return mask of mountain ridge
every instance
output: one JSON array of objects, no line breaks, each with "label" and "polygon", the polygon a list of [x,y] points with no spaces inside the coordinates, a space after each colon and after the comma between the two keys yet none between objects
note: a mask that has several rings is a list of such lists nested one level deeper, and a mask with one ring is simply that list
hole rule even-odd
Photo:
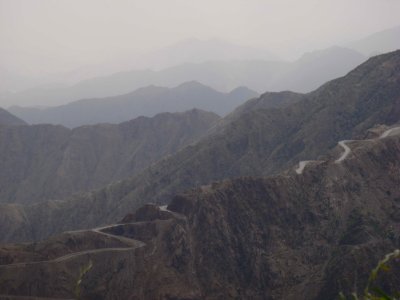
[{"label": "mountain ridge", "polygon": [[[277,61],[244,60],[234,61],[212,61],[201,63],[186,63],[158,71],[144,70],[121,72],[107,76],[99,77],[86,80],[69,87],[58,89],[35,89],[9,95],[3,102],[28,106],[37,105],[46,105],[55,106],[73,101],[78,99],[100,97],[108,97],[128,93],[134,89],[152,84],[170,87],[176,86],[188,80],[196,80],[217,90],[226,92],[243,85],[260,93],[268,91],[292,90],[296,92],[309,92],[317,88],[326,81],[343,75],[367,59],[353,50],[338,48],[330,48],[329,54],[324,57],[325,61],[320,58],[321,51],[314,52],[316,59],[311,68],[303,67],[301,59],[293,62]],[[37,103],[37,99],[41,99],[42,103]],[[323,67],[331,65],[331,69]]]},{"label": "mountain ridge", "polygon": [[56,200],[70,195],[74,193],[91,190],[132,175],[147,167],[158,160],[195,141],[207,132],[220,118],[216,114],[194,109],[183,113],[167,113],[159,114],[152,118],[148,117],[141,117],[117,125],[105,124],[79,127],[73,130],[53,125],[17,126],[0,128],[0,164],[1,168],[0,177],[0,201],[11,203],[32,203],[49,199]]},{"label": "mountain ridge", "polygon": [[45,108],[36,108],[10,107],[10,111],[32,124],[48,123],[55,124],[60,124],[72,128],[84,125],[88,125],[100,123],[120,123],[141,116],[146,116],[151,117],[159,113],[166,112],[177,112],[184,111],[195,108],[213,112],[220,115],[225,115],[238,105],[251,98],[258,96],[256,92],[243,88],[235,92],[227,93],[222,93],[215,90],[196,81],[189,81],[172,88],[161,87],[152,85],[140,88],[132,92],[114,97],[110,97],[78,100],[62,106]]}]

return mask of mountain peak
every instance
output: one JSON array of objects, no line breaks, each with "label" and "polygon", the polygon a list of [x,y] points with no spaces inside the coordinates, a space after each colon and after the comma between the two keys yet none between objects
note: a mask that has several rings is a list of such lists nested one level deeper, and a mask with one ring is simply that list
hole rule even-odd
[{"label": "mountain peak", "polygon": [[213,89],[203,84],[198,81],[194,80],[190,80],[192,81],[188,81],[181,84],[176,87],[175,88],[175,89],[182,90],[199,89]]},{"label": "mountain peak", "polygon": [[234,95],[250,94],[254,94],[254,97],[259,96],[259,94],[253,90],[252,90],[245,86],[240,86],[236,88],[235,88],[228,93],[231,95],[236,94]]}]

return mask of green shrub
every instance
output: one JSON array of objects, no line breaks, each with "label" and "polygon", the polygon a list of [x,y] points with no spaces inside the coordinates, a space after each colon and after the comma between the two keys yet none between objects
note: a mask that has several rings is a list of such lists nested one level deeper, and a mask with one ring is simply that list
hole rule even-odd
[{"label": "green shrub", "polygon": [[398,296],[393,296],[389,295],[384,291],[380,288],[374,285],[374,283],[376,280],[380,271],[390,271],[390,268],[388,264],[390,261],[396,258],[400,258],[400,250],[398,249],[393,252],[386,255],[371,272],[366,286],[362,296],[358,296],[357,293],[352,293],[348,299],[343,293],[340,293],[339,298],[341,300],[348,300],[346,299],[353,300],[399,300]]}]

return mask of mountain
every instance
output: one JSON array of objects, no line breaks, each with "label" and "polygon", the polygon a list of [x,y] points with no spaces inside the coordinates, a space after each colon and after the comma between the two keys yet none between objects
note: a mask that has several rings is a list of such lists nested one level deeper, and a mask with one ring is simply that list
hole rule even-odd
[{"label": "mountain", "polygon": [[158,71],[144,70],[122,72],[106,76],[89,79],[68,87],[44,89],[40,88],[32,89],[17,93],[7,95],[7,97],[0,97],[0,103],[23,106],[56,106],[64,104],[80,99],[114,96],[128,93],[135,89],[151,85],[174,87],[188,81],[193,80],[220,91],[230,91],[239,86],[245,86],[260,93],[267,91],[291,90],[297,92],[309,92],[317,88],[328,80],[344,75],[365,60],[366,58],[352,50],[336,47],[314,52],[308,54],[294,62],[253,60],[211,61],[200,63],[185,63]]},{"label": "mountain", "polygon": [[172,88],[189,81],[198,81],[216,90],[228,92],[240,86],[248,86],[249,84],[254,87],[253,89],[259,91],[265,91],[270,78],[283,67],[287,64],[282,62],[247,61],[214,61],[196,64],[192,63],[187,63],[158,71],[142,70],[116,73],[111,75],[89,79],[80,82],[70,86],[58,88],[35,88],[16,93],[0,96],[0,103],[8,104],[10,106],[16,105],[23,106],[57,106],[65,104],[81,99],[108,97],[129,93],[136,89],[151,85],[168,87]]},{"label": "mountain", "polygon": [[392,28],[372,34],[360,40],[351,43],[347,46],[367,56],[375,55],[392,51],[400,49],[400,26]]},{"label": "mountain", "polygon": [[250,90],[244,87],[237,88],[229,93],[225,94],[212,89],[197,82],[192,81],[184,83],[172,89],[168,88],[152,86],[141,88],[131,93],[119,96],[113,97],[94,99],[86,99],[77,101],[61,106],[46,108],[34,108],[12,107],[8,110],[15,114],[29,123],[34,124],[46,123],[59,124],[72,128],[83,125],[103,123],[118,123],[132,119],[141,116],[146,116],[151,117],[159,113],[166,112],[180,112],[196,108],[213,112],[222,115],[227,114],[237,106],[243,103],[247,100],[259,96],[256,92]]},{"label": "mountain", "polygon": [[163,157],[169,155],[194,142],[202,136],[219,120],[218,116],[212,113],[199,110],[192,110],[182,113],[162,113],[151,118],[141,117],[116,125],[105,124],[93,126],[84,126],[71,130],[61,126],[47,125],[0,127],[0,202],[7,203],[33,203],[50,199],[55,200],[80,192],[95,189],[133,175],[137,173]]},{"label": "mountain", "polygon": [[[47,297],[69,299],[75,297],[76,283],[80,278],[81,299],[256,299],[329,300],[338,299],[339,291],[348,294],[356,291],[361,294],[367,283],[369,272],[385,254],[400,246],[400,189],[400,126],[393,134],[381,139],[378,135],[367,140],[352,141],[350,155],[339,163],[335,160],[343,154],[311,164],[299,175],[292,170],[280,175],[266,178],[249,177],[223,181],[200,187],[174,197],[167,208],[148,204],[129,214],[118,224],[93,229],[70,232],[34,244],[7,245],[0,248],[0,293],[4,295]],[[400,270],[389,263],[388,272],[379,275],[380,284],[387,293],[392,294],[399,286]],[[382,128],[375,128],[375,133],[382,133]],[[79,270],[86,270],[80,277]]]},{"label": "mountain", "polygon": [[7,111],[1,108],[0,109],[0,126],[5,125],[11,126],[16,125],[22,125],[26,124],[25,122],[13,115]]},{"label": "mountain", "polygon": [[271,85],[270,90],[276,91],[285,90],[289,90],[297,92],[306,92],[311,91],[317,88],[322,84],[334,78],[341,77],[354,68],[366,60],[365,56],[353,50],[339,47],[333,47],[326,49],[312,52],[304,54],[301,58],[291,64],[288,68],[275,78]]},{"label": "mountain", "polygon": [[378,124],[392,125],[399,121],[400,93],[400,50],[370,59],[344,77],[329,82],[314,92],[303,95],[287,93],[296,102],[280,108],[259,109],[264,105],[279,98],[279,93],[269,93],[262,95],[258,101],[251,100],[258,107],[252,111],[249,107],[225,123],[196,143],[184,148],[175,154],[161,160],[135,176],[110,185],[93,192],[74,196],[59,202],[48,202],[27,206],[3,205],[0,210],[1,234],[4,240],[20,240],[38,239],[66,230],[91,227],[116,222],[128,211],[132,211],[141,205],[149,202],[166,203],[176,194],[191,188],[218,180],[243,176],[256,176],[277,174],[296,165],[301,160],[317,160],[336,147],[339,140],[357,138],[370,128]]},{"label": "mountain", "polygon": [[200,40],[192,38],[193,39],[185,39],[167,47],[162,48],[158,50],[148,52],[141,56],[139,60],[135,61],[135,67],[140,68],[163,69],[187,63],[203,63],[209,61],[245,60],[251,58],[255,60],[276,61],[280,59],[268,50],[245,46],[242,46],[219,39]]}]

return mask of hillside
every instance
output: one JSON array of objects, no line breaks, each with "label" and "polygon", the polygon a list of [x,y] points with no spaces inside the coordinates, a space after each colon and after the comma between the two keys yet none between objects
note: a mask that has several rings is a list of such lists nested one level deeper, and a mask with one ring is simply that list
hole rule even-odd
[{"label": "hillside", "polygon": [[167,113],[159,114],[152,118],[142,117],[116,125],[106,124],[81,127],[71,130],[61,126],[47,125],[0,127],[0,203],[33,203],[49,199],[56,200],[80,192],[102,187],[113,181],[119,180],[135,174],[167,155],[173,154],[180,149],[194,142],[202,136],[219,120],[218,116],[212,113],[199,110],[193,110],[182,113]]},{"label": "hillside", "polygon": [[[276,174],[295,165],[301,160],[315,160],[335,148],[338,141],[360,136],[368,129],[378,124],[390,125],[399,121],[400,111],[400,50],[372,58],[345,76],[330,82],[310,94],[293,96],[300,101],[283,108],[249,110],[219,128],[210,135],[153,165],[136,176],[108,186],[92,193],[80,195],[61,202],[44,203],[27,207],[22,206],[2,207],[0,220],[3,220],[2,233],[6,239],[37,239],[68,229],[90,227],[114,222],[119,219],[127,212],[147,202],[167,203],[172,196],[189,188],[209,183],[213,181],[242,176],[255,176]],[[267,93],[254,102],[259,106],[278,95]],[[29,232],[29,234],[19,235],[19,232]]]},{"label": "hillside", "polygon": [[162,87],[150,86],[145,88],[141,88],[129,94],[113,97],[94,99],[86,99],[77,101],[61,106],[46,108],[34,108],[12,107],[8,110],[31,124],[39,124],[43,123],[60,124],[72,128],[84,125],[103,123],[120,123],[141,116],[151,117],[159,113],[166,112],[180,112],[196,108],[213,112],[220,115],[224,115],[228,113],[236,107],[251,98],[258,97],[257,93],[244,87],[238,88],[226,94],[212,89],[197,82],[187,82],[171,89]]},{"label": "hillside", "polygon": [[[215,183],[197,188],[175,196],[166,208],[149,204],[126,216],[121,224],[84,231],[69,232],[40,243],[3,246],[0,250],[0,293],[10,295],[70,298],[74,295],[73,287],[80,267],[87,266],[90,260],[92,267],[84,276],[81,287],[83,299],[277,299],[300,300],[335,300],[341,290],[347,294],[365,287],[369,272],[383,255],[400,246],[400,207],[399,202],[400,132],[399,127],[384,138],[378,138],[384,132],[378,129],[370,139],[351,142],[351,154],[339,164],[335,160],[342,155],[337,153],[329,159],[310,164],[300,176],[292,170],[277,176],[266,178],[247,177]],[[382,275],[384,290],[390,294],[398,288],[399,268],[394,268]]]},{"label": "hillside", "polygon": [[26,123],[20,119],[13,115],[7,111],[1,108],[0,109],[0,126],[5,125],[11,126],[16,125],[25,125]]}]

